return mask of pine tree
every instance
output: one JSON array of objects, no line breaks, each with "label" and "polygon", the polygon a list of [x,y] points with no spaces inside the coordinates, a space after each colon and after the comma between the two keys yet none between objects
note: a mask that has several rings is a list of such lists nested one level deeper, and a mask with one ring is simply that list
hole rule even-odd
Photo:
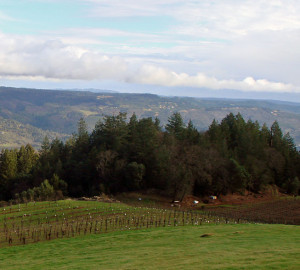
[{"label": "pine tree", "polygon": [[168,124],[164,127],[166,128],[167,132],[175,136],[175,138],[180,140],[184,138],[184,133],[185,127],[181,114],[177,112],[174,112],[168,119]]}]

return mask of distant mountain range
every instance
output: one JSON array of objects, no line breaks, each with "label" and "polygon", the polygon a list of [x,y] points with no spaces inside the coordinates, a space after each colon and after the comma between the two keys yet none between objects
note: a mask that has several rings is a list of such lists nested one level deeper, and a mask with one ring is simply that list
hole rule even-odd
[{"label": "distant mountain range", "polygon": [[134,113],[140,118],[149,117],[159,117],[163,126],[167,121],[169,116],[174,112],[180,112],[186,122],[191,119],[196,127],[200,130],[206,130],[214,118],[219,121],[231,112],[235,114],[240,112],[245,119],[257,120],[261,124],[266,123],[269,127],[277,119],[284,133],[289,132],[294,139],[296,144],[300,147],[300,103],[287,102],[283,101],[230,99],[178,97],[168,97],[149,94],[128,94],[105,90],[101,91],[93,89],[89,91],[71,90],[45,90],[20,88],[0,87],[0,148],[18,147],[23,144],[29,143],[38,148],[42,140],[47,135],[50,139],[57,138],[64,140],[77,130],[77,122],[82,116],[86,121],[91,131],[95,123],[105,115],[117,114],[125,111],[129,117]]}]

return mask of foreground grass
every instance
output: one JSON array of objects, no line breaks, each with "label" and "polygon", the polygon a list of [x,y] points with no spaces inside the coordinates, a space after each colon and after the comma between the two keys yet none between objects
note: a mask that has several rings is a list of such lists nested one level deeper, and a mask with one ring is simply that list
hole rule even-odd
[{"label": "foreground grass", "polygon": [[[128,231],[56,240],[34,244],[4,248],[0,249],[0,269],[300,269],[300,226],[246,224],[239,224],[237,225],[213,225],[173,227],[134,231]],[[208,237],[202,237],[205,233]]]}]

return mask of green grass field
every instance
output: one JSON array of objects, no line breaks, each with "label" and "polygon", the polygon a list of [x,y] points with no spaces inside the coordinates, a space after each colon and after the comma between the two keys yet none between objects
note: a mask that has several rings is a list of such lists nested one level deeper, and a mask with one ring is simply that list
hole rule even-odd
[{"label": "green grass field", "polygon": [[221,225],[211,225],[176,227],[156,228],[145,230],[115,232],[104,234],[95,234],[71,238],[60,239],[28,245],[8,247],[0,249],[0,269],[300,269],[300,226],[274,225],[248,224],[239,224],[233,225],[223,224]]},{"label": "green grass field", "polygon": [[108,203],[87,201],[64,200],[66,201],[29,203],[0,208],[0,269],[300,269],[300,227],[292,225],[277,225],[255,224],[236,224],[236,220],[227,220],[212,216],[207,216],[197,211],[184,211],[132,206],[121,203]]}]

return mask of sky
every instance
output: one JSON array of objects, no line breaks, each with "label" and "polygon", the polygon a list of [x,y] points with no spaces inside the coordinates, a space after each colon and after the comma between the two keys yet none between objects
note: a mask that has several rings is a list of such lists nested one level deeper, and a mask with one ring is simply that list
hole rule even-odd
[{"label": "sky", "polygon": [[183,1],[175,0],[39,0],[0,0],[0,85],[6,86],[56,89],[60,88],[107,89],[123,92],[144,92],[168,95],[239,97],[285,99],[300,102],[300,0],[187,0]]}]

